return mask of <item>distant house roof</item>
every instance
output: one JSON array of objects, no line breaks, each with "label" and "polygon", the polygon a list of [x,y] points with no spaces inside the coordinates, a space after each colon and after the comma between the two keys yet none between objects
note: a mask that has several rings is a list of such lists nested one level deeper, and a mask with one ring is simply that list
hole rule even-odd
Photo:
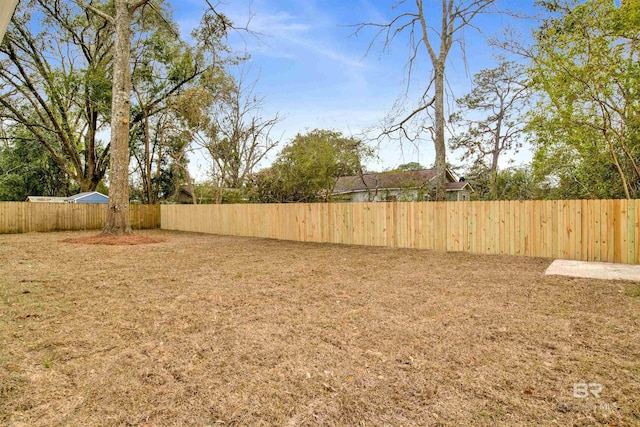
[{"label": "distant house roof", "polygon": [[[365,174],[356,176],[347,176],[338,178],[334,187],[333,194],[340,194],[358,192],[379,189],[390,189],[419,188],[424,186],[436,177],[436,169],[424,169],[415,171],[393,171],[389,172]],[[461,191],[467,187],[471,189],[467,182],[458,182],[450,171],[447,169],[447,191]]]},{"label": "distant house roof", "polygon": [[469,191],[473,191],[473,190],[469,183],[465,181],[461,181],[463,182],[449,182],[447,185],[447,191],[460,191],[468,187]]},{"label": "distant house roof", "polygon": [[65,197],[60,197],[40,196],[28,196],[26,200],[28,202],[49,203],[64,203],[66,199]]},{"label": "distant house roof", "polygon": [[109,198],[105,195],[98,192],[92,191],[94,192],[83,192],[66,198],[65,201],[67,203],[108,203]]}]

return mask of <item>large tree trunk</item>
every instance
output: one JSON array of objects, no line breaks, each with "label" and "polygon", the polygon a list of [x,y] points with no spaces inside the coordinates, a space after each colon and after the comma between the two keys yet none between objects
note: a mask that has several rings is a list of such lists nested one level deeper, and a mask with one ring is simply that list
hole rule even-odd
[{"label": "large tree trunk", "polygon": [[110,156],[109,195],[109,208],[103,234],[131,234],[131,229],[129,211],[129,182],[128,178],[129,154],[130,88],[130,36],[131,14],[126,0],[115,0],[115,39],[113,61],[113,78]]},{"label": "large tree trunk", "polygon": [[78,183],[80,187],[80,192],[89,192],[96,191],[96,189],[100,181],[95,179],[94,177],[90,177],[82,179],[79,183]]},{"label": "large tree trunk", "polygon": [[502,150],[501,143],[501,132],[503,116],[504,106],[504,102],[500,102],[500,111],[496,125],[496,129],[494,137],[494,144],[493,149],[491,155],[492,155],[491,168],[490,170],[491,176],[490,188],[492,200],[498,200],[497,176],[498,172],[498,168],[499,156]]},{"label": "large tree trunk", "polygon": [[435,201],[446,201],[446,186],[447,182],[446,173],[446,156],[445,133],[444,92],[444,74],[445,68],[444,59],[440,59],[437,63],[434,64],[435,77],[435,138],[434,142],[435,148],[435,167],[436,171],[435,190]]},{"label": "large tree trunk", "polygon": [[[148,204],[152,204],[155,202],[154,197],[152,185],[152,169],[152,154],[150,146],[150,141],[149,118],[148,112],[146,108],[144,110],[144,128],[145,150],[145,161],[144,182],[145,186],[146,198]],[[160,163],[160,160],[157,161]]]}]

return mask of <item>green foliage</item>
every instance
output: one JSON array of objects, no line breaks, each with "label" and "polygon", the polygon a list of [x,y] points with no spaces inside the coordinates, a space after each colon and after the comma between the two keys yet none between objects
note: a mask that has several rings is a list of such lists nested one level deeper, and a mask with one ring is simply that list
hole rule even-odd
[{"label": "green foliage", "polygon": [[39,142],[28,139],[28,133],[24,132],[12,137],[12,143],[0,148],[0,201],[24,201],[28,195],[56,196],[69,196],[78,189],[77,185],[73,185],[68,177]]},{"label": "green foliage", "polygon": [[184,182],[191,180],[187,167],[187,157],[193,137],[192,129],[209,120],[202,106],[219,96],[222,85],[220,81],[228,78],[224,65],[233,61],[222,56],[229,51],[225,44],[226,27],[214,24],[227,18],[220,14],[205,18],[194,34],[206,31],[208,40],[197,37],[195,43],[187,44],[175,37],[177,30],[170,11],[165,4],[159,13],[142,13],[133,24],[134,37],[132,53],[133,61],[132,81],[134,97],[131,110],[131,125],[130,152],[135,167],[133,195],[145,203],[153,203],[173,197]]},{"label": "green foliage", "polygon": [[402,164],[397,167],[396,170],[401,171],[416,171],[426,169],[426,167],[421,164],[417,162],[411,162],[403,164]]},{"label": "green foliage", "polygon": [[637,197],[640,193],[640,169],[637,161],[640,157],[640,122],[637,112],[640,107],[640,54],[637,0],[626,1],[621,9],[609,0],[556,0],[539,2],[550,15],[535,33],[536,42],[532,54],[532,62],[529,72],[533,85],[542,95],[540,102],[531,112],[528,125],[531,141],[536,150],[533,165],[536,182],[546,182],[554,186],[557,197],[568,198],[582,197],[595,198]]},{"label": "green foliage", "polygon": [[541,195],[539,189],[535,187],[532,173],[530,168],[524,167],[519,168],[511,168],[499,171],[496,177],[495,183],[497,198],[499,200],[527,200],[535,198],[540,198]]},{"label": "green foliage", "polygon": [[299,134],[288,144],[282,149],[272,167],[257,174],[254,178],[253,188],[256,199],[263,202],[311,202],[328,200],[337,178],[341,176],[354,175],[362,172],[362,161],[372,155],[372,150],[361,141],[351,137],[347,137],[336,131],[316,129],[305,134]]},{"label": "green foliage", "polygon": [[12,132],[26,132],[25,137],[42,145],[64,174],[77,183],[82,191],[93,190],[105,174],[108,161],[108,150],[97,137],[97,133],[102,129],[107,121],[111,94],[109,69],[112,30],[93,14],[84,14],[72,3],[59,0],[33,0],[19,4],[0,48],[0,118],[10,127],[20,128]]},{"label": "green foliage", "polygon": [[[39,142],[59,168],[63,176],[73,180],[82,191],[95,190],[105,176],[109,162],[110,144],[97,138],[101,131],[106,130],[111,119],[112,53],[114,35],[113,26],[90,10],[85,11],[77,2],[62,0],[30,0],[20,3],[0,48],[0,118],[4,126],[28,133],[27,138]],[[131,57],[133,90],[130,123],[130,153],[133,160],[132,181],[138,188],[133,191],[141,201],[152,203],[170,195],[185,175],[186,156],[185,145],[175,144],[182,131],[175,115],[167,114],[173,99],[194,86],[201,86],[215,93],[217,79],[226,73],[224,66],[237,61],[225,44],[229,20],[221,14],[208,11],[200,26],[194,32],[194,42],[188,44],[176,37],[177,28],[167,2],[153,0],[153,7],[140,7],[132,20]],[[110,15],[114,15],[114,2],[104,1],[87,2]],[[176,164],[183,169],[175,171]]]},{"label": "green foliage", "polygon": [[466,179],[473,188],[472,198],[476,200],[520,200],[541,199],[553,197],[545,186],[535,182],[532,170],[529,166],[513,167],[498,171],[493,180],[490,168],[480,163],[475,163],[467,172]]}]

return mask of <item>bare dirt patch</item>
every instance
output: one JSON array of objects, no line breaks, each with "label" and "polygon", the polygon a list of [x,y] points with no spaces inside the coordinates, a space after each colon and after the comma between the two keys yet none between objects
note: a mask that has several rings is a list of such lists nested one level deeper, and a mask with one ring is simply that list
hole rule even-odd
[{"label": "bare dirt patch", "polygon": [[[156,231],[137,234],[154,238],[169,238],[163,244],[130,246],[68,245],[61,239],[90,236],[86,233],[0,235],[0,425],[19,426],[113,425],[150,426],[191,425],[320,425],[539,426],[640,425],[640,302],[636,284],[543,275],[551,260],[301,243]],[[584,384],[601,384],[599,397],[574,398],[574,384]]]},{"label": "bare dirt patch", "polygon": [[159,243],[167,241],[167,237],[154,237],[147,235],[134,234],[130,235],[104,235],[100,234],[98,235],[85,236],[65,239],[62,242],[81,244],[116,245],[135,245]]}]

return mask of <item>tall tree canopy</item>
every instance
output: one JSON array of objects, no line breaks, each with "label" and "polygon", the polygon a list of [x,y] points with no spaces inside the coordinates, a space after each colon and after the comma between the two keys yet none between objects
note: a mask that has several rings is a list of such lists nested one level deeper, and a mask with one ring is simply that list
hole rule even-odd
[{"label": "tall tree canopy", "polygon": [[98,131],[102,129],[107,121],[110,98],[110,65],[113,34],[111,28],[93,14],[83,12],[69,3],[59,0],[29,0],[19,5],[0,48],[0,118],[8,127],[17,126],[24,128],[23,137],[40,143],[68,176],[77,183],[82,191],[94,190],[106,173],[108,161],[109,147],[97,138]]},{"label": "tall tree canopy", "polygon": [[[160,187],[164,178],[170,174],[177,176],[185,173],[171,174],[177,169],[187,173],[185,145],[177,144],[177,129],[184,130],[182,117],[176,107],[188,99],[193,104],[197,104],[203,100],[218,99],[224,91],[223,81],[228,79],[226,65],[239,61],[226,44],[227,29],[231,25],[225,16],[210,9],[204,14],[200,24],[192,33],[194,43],[188,45],[177,37],[177,29],[168,12],[146,14],[142,27],[133,27],[132,52],[132,77],[131,146],[135,168],[141,187],[142,201],[155,204],[162,194]],[[179,181],[172,184],[179,186]]]},{"label": "tall tree canopy", "polygon": [[534,87],[540,91],[542,98],[530,114],[529,129],[532,134],[531,140],[536,150],[533,165],[537,177],[551,182],[562,190],[561,198],[598,198],[637,197],[640,193],[640,101],[640,27],[637,0],[625,0],[619,8],[612,0],[554,0],[538,2],[549,15],[535,33],[535,44],[531,53],[532,64],[529,70]]}]

